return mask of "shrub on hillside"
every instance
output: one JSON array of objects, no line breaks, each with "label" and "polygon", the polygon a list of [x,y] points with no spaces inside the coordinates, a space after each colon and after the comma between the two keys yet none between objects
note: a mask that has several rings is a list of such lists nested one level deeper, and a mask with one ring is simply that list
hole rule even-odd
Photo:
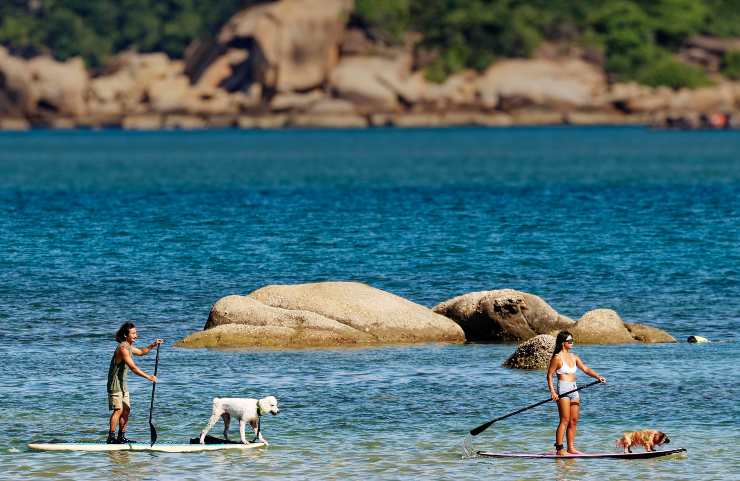
[{"label": "shrub on hillside", "polygon": [[373,36],[390,43],[400,43],[404,33],[408,30],[410,22],[410,4],[411,0],[356,0],[355,5],[354,18],[359,19]]},{"label": "shrub on hillside", "polygon": [[675,89],[682,88],[696,88],[704,86],[711,85],[711,82],[702,69],[676,60],[668,54],[662,54],[655,62],[645,66],[640,70],[635,78],[639,82],[651,86],[667,86]]},{"label": "shrub on hillside", "polygon": [[590,30],[589,39],[600,44],[603,48],[606,59],[605,66],[606,70],[623,78],[633,78],[640,69],[655,59],[656,55],[653,32],[650,19],[640,7],[633,2],[626,0],[603,3],[599,8],[594,9],[587,20]]},{"label": "shrub on hillside", "polygon": [[725,53],[723,58],[722,67],[722,73],[726,76],[734,80],[740,80],[740,50],[736,50]]}]

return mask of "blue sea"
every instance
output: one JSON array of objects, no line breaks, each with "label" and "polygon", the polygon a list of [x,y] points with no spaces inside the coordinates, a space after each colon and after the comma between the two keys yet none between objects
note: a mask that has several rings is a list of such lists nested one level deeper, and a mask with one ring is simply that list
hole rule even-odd
[{"label": "blue sea", "polygon": [[[163,132],[45,131],[0,134],[0,479],[139,480],[263,479],[506,480],[737,480],[740,469],[740,389],[738,385],[740,304],[740,133],[656,131],[642,128],[492,128]],[[465,433],[484,422],[548,397],[544,372],[507,370],[500,366],[516,346],[509,344],[387,346],[363,349],[245,350],[192,350],[172,348],[173,342],[203,327],[212,303],[228,294],[245,294],[264,285],[326,281],[357,280],[428,306],[471,291],[512,288],[540,295],[561,313],[575,319],[594,308],[613,308],[627,321],[660,327],[680,342],[658,345],[575,346],[576,353],[609,381],[584,390],[577,446],[586,452],[611,451],[622,431],[649,428],[668,432],[672,447],[688,448],[688,456],[654,460],[494,460],[461,456]],[[27,450],[28,441],[104,441],[108,417],[105,384],[115,329],[126,319],[137,322],[141,346],[158,336],[167,340],[161,351],[153,416],[160,442],[186,442],[206,424],[213,396],[278,397],[282,413],[262,421],[270,447],[242,453],[42,453]],[[557,415],[554,404],[547,404],[496,423],[474,439],[476,449],[539,452],[551,450]],[[148,441],[151,384],[133,375],[129,438]],[[685,343],[688,335],[702,335],[714,342],[698,345]],[[143,370],[153,372],[155,357],[136,358]]]}]

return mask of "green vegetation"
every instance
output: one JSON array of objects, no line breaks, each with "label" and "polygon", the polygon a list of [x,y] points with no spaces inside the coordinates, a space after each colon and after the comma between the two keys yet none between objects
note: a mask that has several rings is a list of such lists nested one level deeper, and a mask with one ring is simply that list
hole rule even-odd
[{"label": "green vegetation", "polygon": [[705,72],[701,68],[680,62],[668,55],[664,55],[649,64],[643,67],[639,70],[635,78],[640,83],[651,86],[666,86],[678,89],[682,87],[694,88],[711,85],[711,81],[707,77]]},{"label": "green vegetation", "polygon": [[[614,78],[675,87],[706,85],[708,81],[703,71],[679,62],[671,56],[689,36],[700,34],[740,37],[740,0],[527,0],[355,0],[354,24],[363,26],[374,38],[390,43],[401,43],[408,31],[422,33],[422,39],[418,47],[431,54],[426,69],[428,78],[439,81],[464,68],[483,69],[496,59],[503,57],[528,57],[545,40],[585,47],[600,52],[606,69]],[[100,67],[113,53],[132,48],[143,52],[162,51],[175,58],[181,57],[191,40],[215,35],[226,20],[240,9],[267,0],[221,0],[214,2],[194,0],[5,0],[0,3],[0,42],[21,56],[51,51],[59,60],[80,54],[90,67]],[[725,58],[723,73],[737,79],[740,66],[737,53]]]},{"label": "green vegetation", "polygon": [[410,23],[410,4],[412,0],[355,0],[355,15],[362,25],[375,37],[381,40],[391,43],[400,43],[404,33]]},{"label": "green vegetation", "polygon": [[[393,24],[394,31],[418,31],[424,35],[420,47],[437,52],[436,58],[426,67],[428,78],[439,81],[464,68],[483,69],[498,57],[527,57],[545,40],[561,42],[598,49],[603,55],[605,69],[617,79],[638,81],[652,85],[666,85],[674,87],[696,87],[710,83],[703,70],[682,63],[670,57],[688,37],[698,34],[726,36],[740,36],[740,0],[609,0],[598,2],[586,0],[405,0],[393,5],[394,9],[403,9],[398,18],[406,24]],[[367,0],[360,12],[375,30],[383,29],[384,22],[373,22],[372,18],[383,18],[387,13],[387,3]]]},{"label": "green vegetation", "polygon": [[173,57],[181,57],[188,44],[194,39],[215,35],[222,24],[245,4],[254,3],[237,0],[220,0],[214,3],[196,0],[3,0],[0,4],[0,42],[18,54],[29,55],[49,51],[57,58],[62,60],[78,55],[83,57],[90,67],[99,67],[113,53],[132,48],[143,52],[162,51]]},{"label": "green vegetation", "polygon": [[736,80],[740,80],[740,50],[735,50],[725,54],[723,60],[722,73],[726,76],[732,79]]}]

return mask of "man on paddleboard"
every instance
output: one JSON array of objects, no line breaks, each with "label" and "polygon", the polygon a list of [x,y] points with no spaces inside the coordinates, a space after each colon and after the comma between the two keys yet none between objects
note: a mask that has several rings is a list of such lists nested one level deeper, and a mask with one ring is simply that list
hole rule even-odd
[{"label": "man on paddleboard", "polygon": [[[116,333],[115,338],[118,343],[110,363],[108,374],[107,387],[109,408],[112,412],[110,419],[107,444],[120,444],[133,442],[125,437],[130,408],[130,399],[127,381],[128,369],[154,383],[158,382],[156,376],[149,375],[140,369],[133,360],[132,354],[139,356],[145,355],[158,345],[163,343],[163,339],[157,339],[148,346],[141,349],[132,346],[138,337],[136,328],[133,322],[125,322]],[[116,438],[115,433],[118,427],[118,435]]]}]

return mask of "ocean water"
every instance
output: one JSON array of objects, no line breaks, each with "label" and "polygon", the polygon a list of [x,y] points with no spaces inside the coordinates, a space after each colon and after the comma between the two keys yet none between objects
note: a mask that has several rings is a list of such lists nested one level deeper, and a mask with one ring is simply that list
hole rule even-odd
[{"label": "ocean water", "polygon": [[[381,479],[736,480],[740,467],[740,391],[738,387],[740,298],[740,132],[657,132],[640,128],[515,128],[511,129],[325,130],[173,132],[38,132],[0,134],[0,442],[0,479],[292,479]],[[502,461],[461,457],[465,433],[484,422],[548,397],[543,372],[511,371],[499,367],[515,346],[504,344],[389,346],[365,349],[259,350],[188,350],[171,348],[172,342],[202,328],[212,303],[224,295],[247,292],[268,284],[324,281],[357,280],[428,306],[467,292],[509,287],[537,294],[572,319],[596,307],[615,308],[625,320],[662,327],[681,342],[668,345],[576,346],[576,352],[609,382],[584,390],[577,446],[584,451],[610,451],[622,431],[654,427],[670,434],[672,447],[687,447],[687,457],[638,461]],[[40,453],[26,450],[29,441],[103,441],[107,426],[105,380],[116,328],[126,319],[136,320],[143,344],[163,336],[154,414],[160,442],[183,442],[196,435],[207,421],[213,396],[278,397],[282,413],[263,420],[269,448],[247,453]],[[476,449],[542,452],[551,449],[557,416],[554,405],[547,404],[495,424],[474,439]],[[147,441],[150,384],[132,375],[131,438]],[[715,342],[699,346],[684,343],[688,335],[703,335]],[[154,355],[136,359],[143,370],[153,371]]]}]

